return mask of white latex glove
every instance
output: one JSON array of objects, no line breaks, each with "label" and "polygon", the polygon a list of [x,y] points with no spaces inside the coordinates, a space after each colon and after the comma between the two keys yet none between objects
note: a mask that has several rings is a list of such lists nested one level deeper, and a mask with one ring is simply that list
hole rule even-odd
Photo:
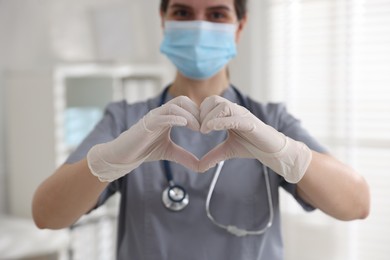
[{"label": "white latex glove", "polygon": [[287,181],[291,183],[296,183],[303,177],[312,157],[311,151],[304,143],[293,140],[264,123],[246,109],[219,96],[212,96],[205,99],[200,106],[200,117],[201,127],[200,131],[205,134],[217,130],[228,130],[228,136],[226,140],[208,153],[201,159],[199,169],[201,171],[205,171],[221,161],[233,158],[255,158],[274,171],[282,176]]},{"label": "white latex glove", "polygon": [[198,170],[199,160],[195,156],[172,142],[170,136],[170,131],[173,126],[185,126],[198,132],[200,127],[199,120],[199,109],[195,103],[187,97],[181,96],[173,99],[162,106],[152,110],[134,125],[115,139],[107,143],[99,144],[91,148],[87,155],[88,165],[93,175],[97,176],[100,181],[110,182],[124,176],[144,162],[162,160],[168,160],[176,162],[196,171]]}]

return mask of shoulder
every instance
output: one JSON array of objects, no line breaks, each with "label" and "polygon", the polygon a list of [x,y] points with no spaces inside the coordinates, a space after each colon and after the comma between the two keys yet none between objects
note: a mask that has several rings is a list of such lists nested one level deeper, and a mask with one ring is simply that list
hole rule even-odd
[{"label": "shoulder", "polygon": [[158,106],[159,96],[145,100],[133,103],[129,103],[125,100],[118,101],[109,103],[106,107],[104,113],[106,117],[111,117],[113,121],[123,129],[127,129],[128,128],[135,123],[140,119],[147,113],[152,109]]},{"label": "shoulder", "polygon": [[270,102],[264,103],[259,102],[249,97],[247,97],[247,101],[249,106],[250,111],[265,123],[272,126],[278,129],[285,119],[287,117],[291,116],[288,112],[285,104],[283,103]]}]

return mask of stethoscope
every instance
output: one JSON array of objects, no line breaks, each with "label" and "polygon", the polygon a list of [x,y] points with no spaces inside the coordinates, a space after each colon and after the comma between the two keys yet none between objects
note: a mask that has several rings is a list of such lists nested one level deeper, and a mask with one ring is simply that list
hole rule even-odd
[{"label": "stethoscope", "polygon": [[[272,226],[274,213],[271,190],[268,171],[267,167],[263,166],[264,175],[268,200],[269,212],[269,220],[263,228],[256,230],[245,230],[233,225],[225,225],[221,224],[211,215],[210,208],[210,203],[216,184],[225,162],[223,161],[217,164],[212,181],[211,182],[205,204],[207,216],[215,225],[239,237],[249,235],[259,235],[263,234]],[[189,203],[189,195],[183,187],[174,182],[169,161],[162,161],[165,175],[168,185],[164,190],[162,194],[162,201],[165,207],[170,210],[175,212],[183,210]],[[241,104],[249,110],[249,105],[245,100],[242,94],[233,86],[232,86]],[[166,99],[168,93],[169,87],[164,89],[162,94],[159,106],[163,105]]]}]

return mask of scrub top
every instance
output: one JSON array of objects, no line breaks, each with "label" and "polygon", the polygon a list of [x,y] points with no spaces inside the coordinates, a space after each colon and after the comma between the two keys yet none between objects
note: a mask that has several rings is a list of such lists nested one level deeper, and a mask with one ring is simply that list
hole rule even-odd
[{"label": "scrub top", "polygon": [[[189,194],[190,204],[182,211],[174,212],[165,208],[162,202],[162,192],[168,186],[162,161],[144,163],[125,176],[111,183],[101,195],[96,207],[103,204],[111,195],[117,192],[121,194],[118,224],[117,259],[124,260],[175,260],[179,259],[194,260],[239,259],[264,260],[283,260],[283,249],[279,205],[279,186],[290,193],[305,210],[309,211],[314,209],[298,197],[296,191],[296,185],[289,183],[269,169],[270,182],[274,213],[272,226],[262,235],[238,237],[215,225],[208,219],[205,208],[207,193],[216,168],[213,168],[204,173],[195,173],[181,165],[170,162],[175,183],[184,187]],[[215,188],[210,204],[210,212],[218,222],[224,225],[234,225],[245,230],[260,230],[267,224],[269,219],[269,208],[264,175],[261,163],[254,159],[232,159],[225,162]],[[102,119],[65,163],[73,163],[85,157],[89,149],[95,144],[110,141],[132,126],[150,110],[159,106],[162,102],[162,94],[146,101],[130,104],[123,101],[109,104]],[[261,104],[244,95],[250,111],[264,122],[293,139],[304,142],[313,150],[325,152],[324,148],[303,129],[299,121],[287,112],[284,105],[275,103]],[[218,131],[205,135],[183,127],[173,127],[171,135],[173,141],[200,158],[227,137],[225,131]],[[231,86],[221,95],[226,99],[241,104],[237,94]],[[168,94],[163,103],[173,98]]]}]

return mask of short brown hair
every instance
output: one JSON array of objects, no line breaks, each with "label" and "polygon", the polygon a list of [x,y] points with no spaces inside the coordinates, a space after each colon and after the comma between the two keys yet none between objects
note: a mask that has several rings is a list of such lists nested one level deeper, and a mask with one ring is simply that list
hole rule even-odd
[{"label": "short brown hair", "polygon": [[[234,4],[236,13],[238,20],[240,20],[246,15],[247,11],[247,0],[234,0]],[[160,6],[160,10],[164,13],[166,13],[168,7],[169,1],[170,0],[161,0]]]}]

